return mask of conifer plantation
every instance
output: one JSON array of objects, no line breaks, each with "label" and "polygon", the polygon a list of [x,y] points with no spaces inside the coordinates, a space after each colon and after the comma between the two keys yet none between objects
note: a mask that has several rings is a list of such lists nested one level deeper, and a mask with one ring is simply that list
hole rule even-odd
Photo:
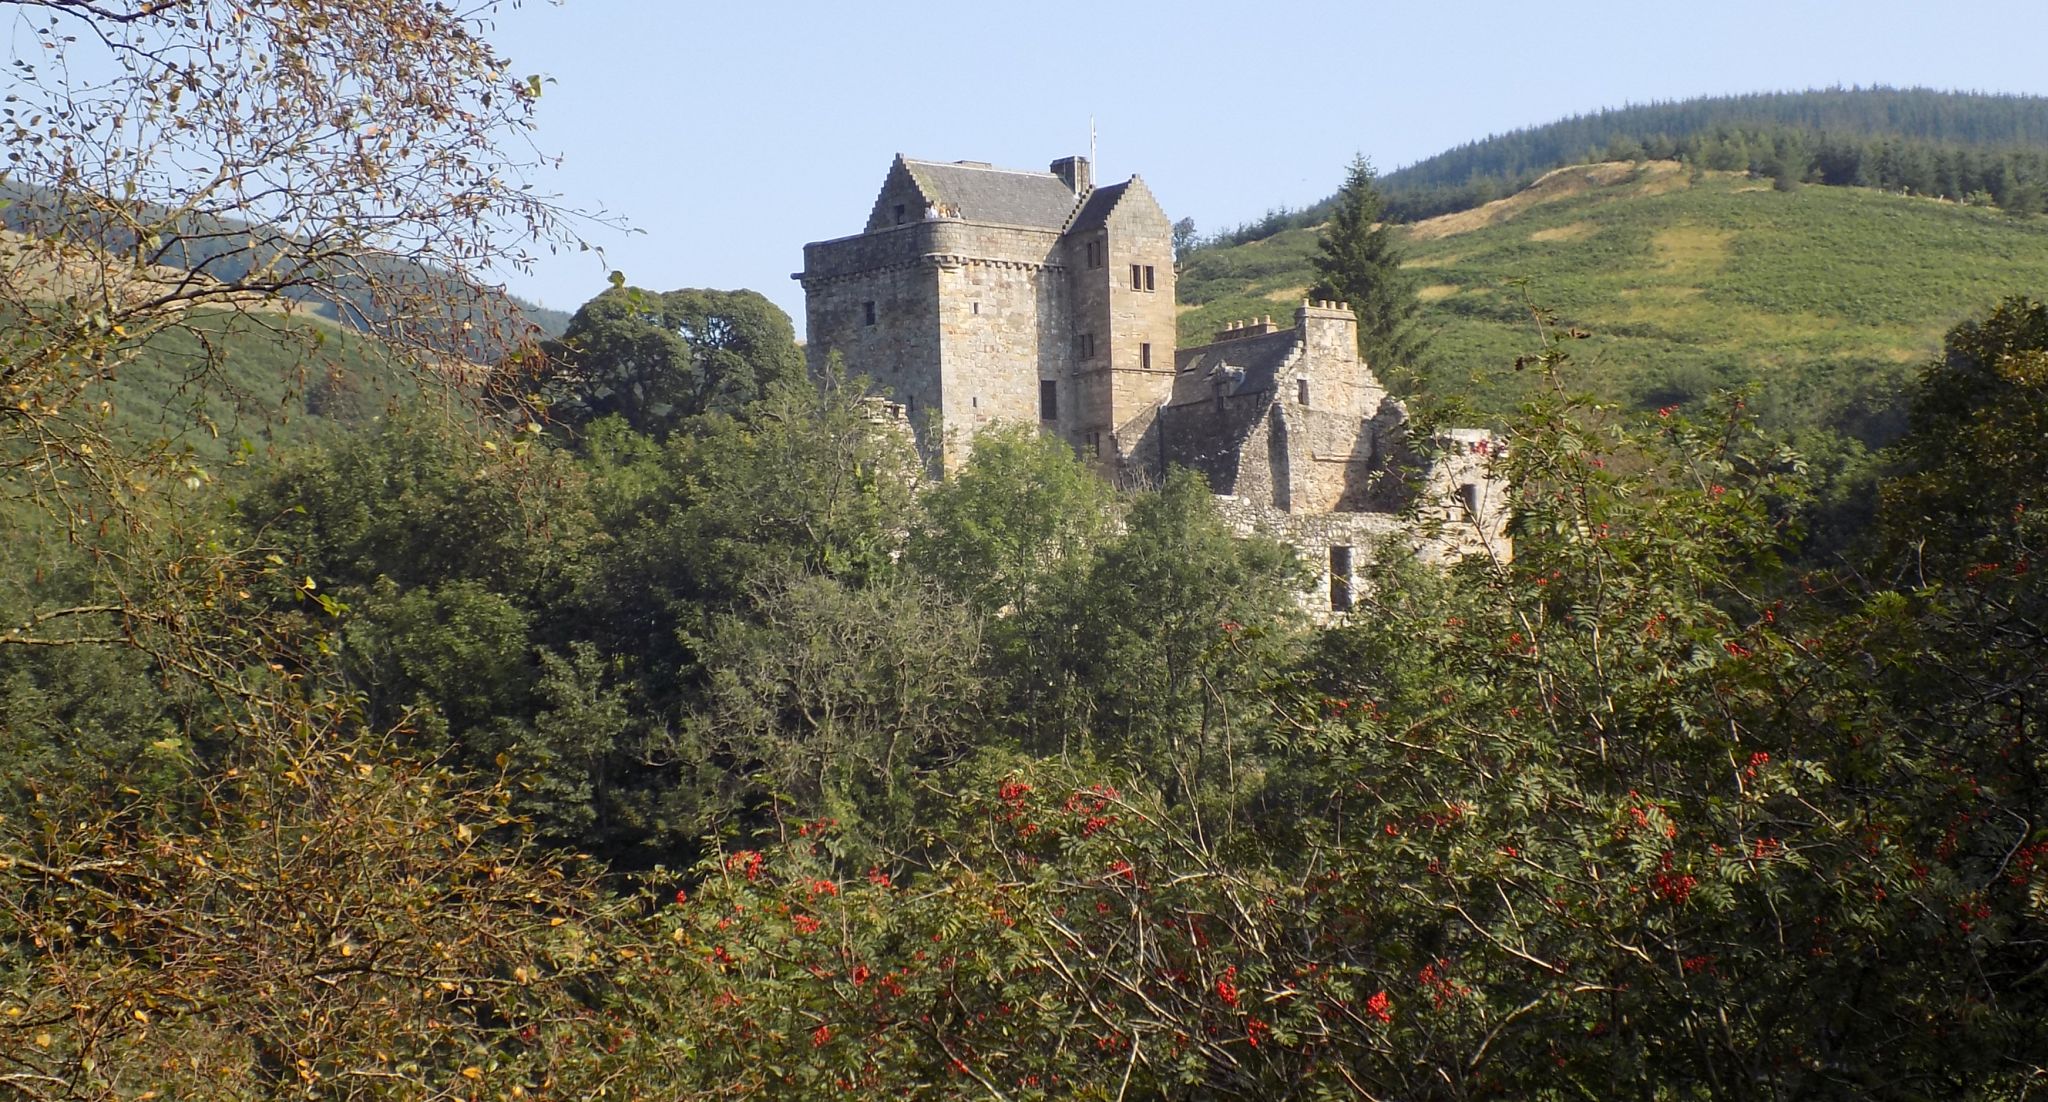
[{"label": "conifer plantation", "polygon": [[[538,78],[513,77],[476,18],[416,0],[14,5],[49,49],[16,65],[0,273],[0,1097],[25,1100],[534,1099],[2029,1099],[2048,1089],[2048,597],[2046,288],[2016,286],[1960,317],[1886,410],[1899,426],[1846,481],[1760,420],[1770,382],[1660,403],[1595,386],[1582,329],[1525,302],[1523,348],[1475,369],[1513,378],[1490,460],[1512,489],[1513,557],[1426,567],[1395,548],[1370,556],[1350,615],[1321,625],[1303,611],[1313,575],[1284,544],[1235,535],[1198,474],[1115,488],[1036,426],[990,431],[943,481],[871,403],[869,380],[805,370],[790,321],[757,293],[611,286],[543,342],[491,286],[536,241],[573,246],[578,216],[524,184]],[[1388,251],[1373,173],[1359,160],[1330,218],[1320,292],[1373,312],[1378,356],[1420,355],[1413,296]],[[1991,110],[1911,141],[2031,141]]]}]

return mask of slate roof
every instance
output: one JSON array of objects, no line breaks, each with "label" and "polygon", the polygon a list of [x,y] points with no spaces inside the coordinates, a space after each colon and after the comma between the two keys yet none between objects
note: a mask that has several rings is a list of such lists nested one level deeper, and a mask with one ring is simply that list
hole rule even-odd
[{"label": "slate roof", "polygon": [[1060,177],[1047,173],[1001,169],[985,166],[911,160],[905,157],[904,163],[926,199],[938,207],[942,216],[975,222],[1038,228],[1057,231],[1064,229],[1077,203],[1077,196]]},{"label": "slate roof", "polygon": [[1299,334],[1295,328],[1285,328],[1272,333],[1254,337],[1244,337],[1181,350],[1176,355],[1177,372],[1194,372],[1197,379],[1207,380],[1227,368],[1224,395],[1235,397],[1274,389],[1279,369],[1291,359],[1297,346]]},{"label": "slate roof", "polygon": [[1129,186],[1128,182],[1096,188],[1090,192],[1068,229],[1072,232],[1096,228],[1102,225],[1125,193]]}]

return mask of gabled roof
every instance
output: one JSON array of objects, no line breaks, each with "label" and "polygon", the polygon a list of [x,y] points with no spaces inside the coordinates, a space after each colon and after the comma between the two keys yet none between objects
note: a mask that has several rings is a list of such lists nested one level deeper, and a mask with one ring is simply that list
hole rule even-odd
[{"label": "gabled roof", "polygon": [[1000,169],[985,165],[921,161],[907,158],[901,159],[920,192],[942,217],[967,221],[1056,230],[1064,229],[1079,200],[1063,179],[1051,173]]},{"label": "gabled roof", "polygon": [[1128,182],[1092,189],[1068,228],[1069,233],[1101,227],[1124,194],[1129,186]]},{"label": "gabled roof", "polygon": [[1194,372],[1197,380],[1209,380],[1220,373],[1224,396],[1236,397],[1274,389],[1279,371],[1293,356],[1298,346],[1300,332],[1288,327],[1269,334],[1227,340],[1177,351],[1176,372]]}]

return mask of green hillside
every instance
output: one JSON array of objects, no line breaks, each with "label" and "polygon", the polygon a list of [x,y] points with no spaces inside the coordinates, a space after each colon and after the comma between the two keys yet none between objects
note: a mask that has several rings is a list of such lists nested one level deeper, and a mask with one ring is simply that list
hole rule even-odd
[{"label": "green hillside", "polygon": [[[1416,373],[1386,372],[1400,384],[1442,395],[1463,395],[1480,411],[1505,411],[1531,381],[1510,365],[1533,345],[1527,302],[1554,308],[1560,321],[1593,334],[1574,349],[1589,387],[1648,407],[1683,402],[1751,379],[1765,382],[1766,417],[1787,425],[1836,424],[1849,429],[1938,346],[1947,328],[2011,293],[2048,293],[2048,219],[1854,188],[1804,187],[1785,192],[1740,173],[1693,173],[1672,162],[1582,166],[1557,171],[1516,197],[1402,228],[1404,246],[1435,341]],[[1232,319],[1290,311],[1310,282],[1317,230],[1297,228],[1254,243],[1196,251],[1180,278],[1182,344],[1202,342]]]},{"label": "green hillside", "polygon": [[112,378],[94,384],[86,399],[110,405],[115,431],[136,441],[184,452],[209,466],[251,452],[260,454],[322,439],[370,423],[398,399],[420,394],[420,381],[373,339],[320,320],[259,313],[237,316],[221,312],[154,335]]}]

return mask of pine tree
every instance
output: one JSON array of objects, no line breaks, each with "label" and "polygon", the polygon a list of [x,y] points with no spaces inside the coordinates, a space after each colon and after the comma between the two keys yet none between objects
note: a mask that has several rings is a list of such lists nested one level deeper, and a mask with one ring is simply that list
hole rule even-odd
[{"label": "pine tree", "polygon": [[1314,298],[1347,301],[1358,317],[1359,349],[1368,364],[1383,372],[1393,368],[1413,368],[1426,342],[1416,320],[1420,307],[1408,280],[1400,269],[1401,258],[1381,217],[1385,202],[1376,185],[1376,171],[1364,156],[1353,160],[1320,244],[1320,254],[1313,259],[1318,281],[1312,291]]}]

